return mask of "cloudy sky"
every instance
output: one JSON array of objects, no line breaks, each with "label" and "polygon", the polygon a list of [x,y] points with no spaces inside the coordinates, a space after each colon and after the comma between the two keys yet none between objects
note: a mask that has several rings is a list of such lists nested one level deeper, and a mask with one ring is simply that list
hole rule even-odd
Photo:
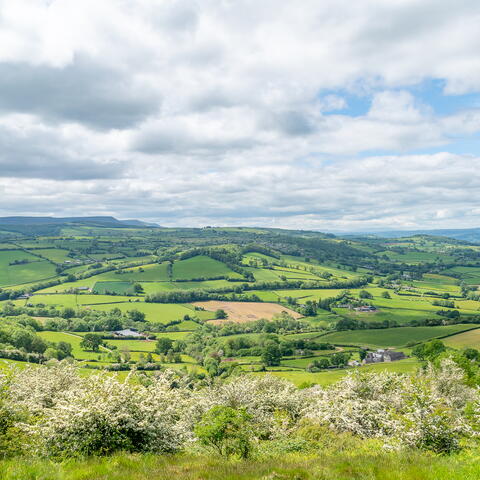
[{"label": "cloudy sky", "polygon": [[0,215],[110,215],[154,221],[167,226],[256,225],[338,231],[436,227],[447,228],[480,226],[480,8],[479,0],[157,0],[0,0]]}]

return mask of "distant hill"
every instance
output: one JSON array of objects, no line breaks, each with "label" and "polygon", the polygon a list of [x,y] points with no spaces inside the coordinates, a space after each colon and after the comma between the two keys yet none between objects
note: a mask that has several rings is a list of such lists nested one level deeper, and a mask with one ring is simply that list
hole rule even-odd
[{"label": "distant hill", "polygon": [[480,228],[470,228],[468,229],[445,229],[423,230],[399,230],[380,232],[375,232],[375,236],[386,238],[391,238],[404,237],[418,235],[440,236],[473,243],[480,243]]},{"label": "distant hill", "polygon": [[126,225],[136,226],[143,227],[153,227],[160,228],[161,226],[155,223],[146,222],[139,220],[131,219],[133,220],[121,220],[120,222]]},{"label": "distant hill", "polygon": [[138,220],[119,220],[111,216],[66,217],[41,217],[14,216],[10,217],[0,217],[0,230],[20,233],[25,234],[58,234],[62,226],[69,225],[78,225],[96,227],[123,228],[129,227],[146,228],[157,228],[159,225]]}]

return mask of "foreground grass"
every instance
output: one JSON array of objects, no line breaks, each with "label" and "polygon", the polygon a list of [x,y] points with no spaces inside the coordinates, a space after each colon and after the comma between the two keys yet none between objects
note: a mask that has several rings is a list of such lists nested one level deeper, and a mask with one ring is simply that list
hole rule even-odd
[{"label": "foreground grass", "polygon": [[334,480],[472,480],[480,478],[480,458],[478,454],[463,454],[458,456],[440,457],[416,452],[408,453],[383,453],[354,455],[346,453],[314,457],[291,455],[262,460],[238,461],[214,457],[178,455],[172,456],[139,455],[121,454],[111,457],[54,463],[47,460],[31,459],[16,459],[0,462],[0,478],[4,480],[156,480],[165,479],[192,480],[249,480],[253,479],[274,480],[307,480],[311,479]]}]

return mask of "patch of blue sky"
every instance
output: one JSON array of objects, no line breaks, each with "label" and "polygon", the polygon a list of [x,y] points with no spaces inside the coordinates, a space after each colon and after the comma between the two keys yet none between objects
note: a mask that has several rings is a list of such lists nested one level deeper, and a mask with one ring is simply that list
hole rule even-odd
[{"label": "patch of blue sky", "polygon": [[345,100],[346,104],[344,108],[330,110],[323,113],[327,115],[332,114],[340,114],[355,117],[359,117],[365,115],[369,111],[371,104],[371,97],[366,95],[365,96],[352,94],[352,93],[345,90],[322,90],[318,96],[320,99],[331,95],[335,95],[341,97]]},{"label": "patch of blue sky", "polygon": [[445,81],[437,79],[429,79],[413,87],[407,89],[421,102],[430,106],[433,110],[435,114],[442,115],[446,115],[454,113],[458,111],[471,109],[480,108],[480,92],[476,93],[471,93],[456,95],[448,95],[444,93]]},{"label": "patch of blue sky", "polygon": [[[464,110],[480,108],[480,92],[471,93],[456,95],[449,95],[444,93],[445,81],[440,79],[429,79],[412,86],[407,86],[388,90],[405,90],[410,92],[418,101],[431,107],[435,115],[447,115]],[[337,90],[322,90],[317,97],[323,98],[329,95],[336,95],[345,99],[346,103],[346,107],[341,109],[325,112],[325,114],[339,114],[355,117],[359,117],[367,114],[371,106],[372,98],[375,93],[386,89],[377,89],[364,94],[356,94],[346,90],[341,89]]]}]

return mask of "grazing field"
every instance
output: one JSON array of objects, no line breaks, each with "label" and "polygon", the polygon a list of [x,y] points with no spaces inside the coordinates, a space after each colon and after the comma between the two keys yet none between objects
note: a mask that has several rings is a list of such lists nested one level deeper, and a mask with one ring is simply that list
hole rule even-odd
[{"label": "grazing field", "polygon": [[55,274],[55,265],[31,254],[20,250],[6,250],[0,252],[0,287],[11,286],[33,282],[54,276]]},{"label": "grazing field", "polygon": [[67,254],[71,253],[67,250],[55,248],[50,248],[46,249],[37,249],[32,252],[43,257],[55,263],[61,264],[67,261],[73,261],[71,257]]},{"label": "grazing field", "polygon": [[446,345],[453,348],[457,349],[472,348],[480,349],[480,328],[471,331],[460,333],[456,335],[447,338],[443,340]]},{"label": "grazing field", "polygon": [[280,281],[280,272],[270,269],[260,268],[246,267],[246,270],[252,273],[256,281]]},{"label": "grazing field", "polygon": [[401,373],[413,373],[422,365],[414,359],[408,358],[397,362],[381,363],[344,369],[335,369],[312,373],[300,370],[298,371],[270,371],[266,373],[252,373],[255,375],[271,375],[283,378],[290,381],[298,386],[309,384],[316,384],[326,386],[333,384],[348,374],[358,369],[362,372],[381,372],[383,371]]},{"label": "grazing field", "polygon": [[124,313],[129,311],[136,310],[145,313],[147,321],[158,323],[168,323],[174,320],[181,320],[185,315],[194,316],[195,312],[192,309],[180,304],[163,304],[139,302],[124,302],[126,303],[106,304],[93,305],[90,307],[85,307],[100,311],[109,311],[114,308],[118,308]]},{"label": "grazing field", "polygon": [[205,302],[197,302],[192,305],[201,307],[213,312],[219,309],[223,309],[227,313],[228,317],[226,320],[213,320],[212,323],[224,323],[229,321],[241,323],[258,320],[262,318],[269,319],[273,318],[276,315],[286,312],[294,318],[300,318],[303,316],[292,310],[280,305],[272,303],[247,302],[213,301],[207,301]]},{"label": "grazing field", "polygon": [[422,327],[404,327],[381,329],[359,330],[352,330],[335,332],[324,335],[320,338],[324,341],[335,344],[341,344],[374,347],[399,347],[404,346],[410,342],[419,342],[460,332],[473,328],[472,325],[452,325],[448,326]]},{"label": "grazing field", "polygon": [[158,263],[143,265],[138,267],[123,269],[120,274],[110,273],[108,280],[141,282],[142,281],[165,281],[169,280],[167,269],[168,262],[166,262],[159,264]]},{"label": "grazing field", "polygon": [[[142,298],[133,296],[111,295],[92,294],[82,294],[77,296],[77,301],[78,305],[85,305],[108,304],[112,304],[123,303],[127,302],[135,305],[140,302],[144,302]],[[111,307],[114,308],[114,305]]]},{"label": "grazing field", "polygon": [[234,286],[235,284],[226,280],[221,279],[219,280],[196,281],[168,282],[142,282],[141,284],[144,290],[145,294],[149,294],[163,291],[180,290],[203,289],[207,290]]},{"label": "grazing field", "polygon": [[93,292],[99,294],[111,294],[113,293],[119,295],[133,294],[134,292],[133,284],[130,282],[108,282],[96,282],[93,288]]},{"label": "grazing field", "polygon": [[480,285],[480,267],[470,267],[459,266],[449,269],[448,271],[459,275],[464,282],[470,285]]},{"label": "grazing field", "polygon": [[208,278],[225,275],[236,278],[241,278],[241,276],[230,269],[224,263],[203,255],[192,257],[185,260],[178,261],[173,264],[173,280],[186,280],[204,277],[204,278]]},{"label": "grazing field", "polygon": [[82,337],[76,334],[72,333],[54,332],[48,331],[38,332],[39,336],[48,341],[55,342],[59,342],[61,341],[72,344],[72,352],[74,356],[77,360],[97,360],[99,356],[106,355],[109,351],[102,346],[100,352],[84,351],[80,345]]}]

